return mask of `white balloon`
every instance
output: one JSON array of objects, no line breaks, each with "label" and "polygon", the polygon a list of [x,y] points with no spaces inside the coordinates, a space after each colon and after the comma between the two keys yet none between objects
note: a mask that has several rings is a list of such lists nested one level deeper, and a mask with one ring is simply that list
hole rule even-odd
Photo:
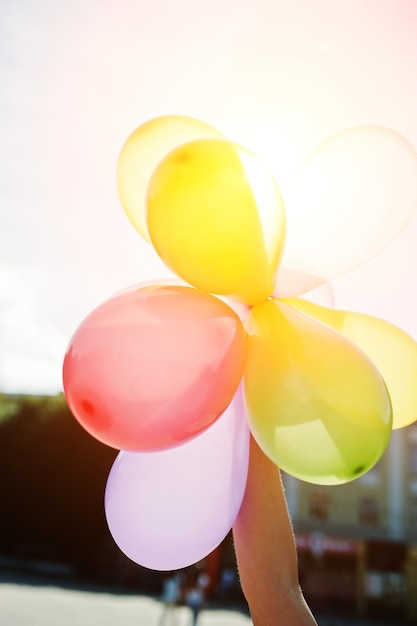
[{"label": "white balloon", "polygon": [[417,154],[411,144],[400,135],[388,129],[375,126],[354,127],[337,134],[318,148],[294,175],[290,183],[283,193],[287,217],[287,239],[281,271],[292,273],[293,279],[289,286],[287,276],[281,288],[278,276],[278,294],[286,296],[297,295],[315,287],[318,280],[327,281],[361,265],[381,251],[403,231],[417,207]]}]

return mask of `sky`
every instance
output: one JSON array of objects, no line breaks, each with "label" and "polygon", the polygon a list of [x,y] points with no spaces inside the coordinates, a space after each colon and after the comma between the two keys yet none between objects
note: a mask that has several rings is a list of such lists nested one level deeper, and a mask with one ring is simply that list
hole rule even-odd
[{"label": "sky", "polygon": [[[273,172],[290,207],[295,188],[303,191],[302,203],[308,208],[311,198],[302,185],[311,173],[309,155],[320,165],[323,142],[353,127],[381,127],[377,152],[391,159],[388,166],[368,151],[367,130],[354,136],[354,153],[361,156],[361,171],[378,173],[379,197],[363,193],[358,172],[352,169],[351,184],[328,191],[331,180],[318,192],[314,207],[326,196],[328,209],[338,220],[337,202],[348,194],[356,215],[346,231],[327,230],[319,212],[290,221],[289,250],[304,256],[304,271],[313,268],[327,241],[333,241],[333,258],[323,261],[336,306],[374,314],[399,325],[417,339],[417,217],[411,212],[416,203],[417,97],[416,67],[417,63],[417,4],[412,0],[215,0],[154,0],[150,3],[127,0],[17,0],[0,0],[0,392],[53,394],[62,391],[61,364],[73,332],[89,312],[114,293],[130,285],[165,279],[172,276],[152,248],[134,229],[124,213],[117,192],[115,169],[122,145],[133,130],[151,118],[169,113],[200,118],[260,157]],[[378,233],[383,251],[377,254],[364,236],[364,248],[352,254],[363,216],[368,233]],[[317,240],[299,244],[296,225],[306,217],[317,227]],[[342,141],[331,143],[330,158],[343,161]],[[356,268],[335,278],[332,268],[351,269]]]}]

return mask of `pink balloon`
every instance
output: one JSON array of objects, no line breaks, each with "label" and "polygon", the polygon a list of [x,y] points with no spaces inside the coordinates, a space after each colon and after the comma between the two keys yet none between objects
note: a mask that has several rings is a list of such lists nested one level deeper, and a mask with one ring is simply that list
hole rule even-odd
[{"label": "pink balloon", "polygon": [[141,565],[156,570],[169,570],[182,568],[200,560],[212,551],[225,537],[231,528],[241,505],[247,478],[249,451],[249,431],[244,415],[241,388],[234,400],[219,420],[203,433],[187,443],[168,450],[156,452],[120,452],[111,469],[105,490],[105,512],[110,531],[119,548],[131,559]]},{"label": "pink balloon", "polygon": [[73,337],[64,360],[63,373],[64,390],[69,407],[82,426],[93,436],[104,443],[118,449],[133,450],[153,450],[171,447],[193,437],[214,422],[230,403],[241,380],[246,352],[246,338],[242,323],[234,311],[223,302],[213,296],[188,287],[165,285],[132,288],[117,294],[93,311],[80,326]]}]

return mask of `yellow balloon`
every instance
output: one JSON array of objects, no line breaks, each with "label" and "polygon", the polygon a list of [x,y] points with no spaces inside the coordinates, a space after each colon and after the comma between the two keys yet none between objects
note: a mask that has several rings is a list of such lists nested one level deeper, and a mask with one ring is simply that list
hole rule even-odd
[{"label": "yellow balloon", "polygon": [[285,212],[277,184],[271,174],[255,156],[244,148],[225,140],[208,139],[194,141],[179,147],[162,160],[152,176],[148,188],[147,218],[150,237],[157,252],[166,265],[191,285],[208,292],[232,297],[251,305],[263,301],[272,294],[285,237]]},{"label": "yellow balloon", "polygon": [[117,168],[117,184],[119,196],[123,207],[131,223],[144,238],[150,241],[147,227],[145,202],[147,185],[154,169],[162,158],[172,150],[182,144],[198,138],[217,137],[223,137],[218,131],[202,121],[190,117],[175,115],[165,115],[148,121],[136,129],[128,138],[123,146],[118,159]]},{"label": "yellow balloon", "polygon": [[369,315],[332,309],[312,303],[302,299],[285,300],[292,306],[331,326],[342,333],[351,340],[369,356],[382,374],[389,392],[393,409],[393,428],[398,429],[409,425],[417,420],[417,343],[406,333],[394,325]]},{"label": "yellow balloon", "polygon": [[379,460],[389,442],[392,426],[392,413],[389,395],[380,372],[363,352],[337,331],[278,300],[269,300],[253,307],[245,323],[248,336],[248,351],[244,379],[244,390],[248,421],[254,437],[267,455],[286,472],[300,479],[317,484],[334,485],[348,482],[361,476]]}]

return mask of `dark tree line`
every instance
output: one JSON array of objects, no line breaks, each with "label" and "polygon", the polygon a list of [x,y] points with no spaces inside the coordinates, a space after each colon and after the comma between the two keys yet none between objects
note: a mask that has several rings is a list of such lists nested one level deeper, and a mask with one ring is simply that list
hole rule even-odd
[{"label": "dark tree line", "polygon": [[23,558],[33,558],[68,563],[77,571],[87,573],[101,567],[110,540],[104,514],[103,499],[106,480],[117,451],[103,445],[87,434],[73,417],[66,405],[63,395],[48,397],[26,396],[15,397],[0,394],[0,554]]},{"label": "dark tree line", "polygon": [[[13,396],[0,393],[0,559],[19,564],[44,563],[61,566],[74,578],[140,589],[145,592],[160,592],[163,574],[136,565],[121,553],[111,537],[105,518],[104,507],[104,494],[107,477],[118,451],[102,444],[89,435],[77,422],[67,407],[63,394],[55,396]],[[230,533],[212,560],[217,572],[224,565],[235,566]],[[241,593],[239,587],[234,595],[241,603]]]}]

